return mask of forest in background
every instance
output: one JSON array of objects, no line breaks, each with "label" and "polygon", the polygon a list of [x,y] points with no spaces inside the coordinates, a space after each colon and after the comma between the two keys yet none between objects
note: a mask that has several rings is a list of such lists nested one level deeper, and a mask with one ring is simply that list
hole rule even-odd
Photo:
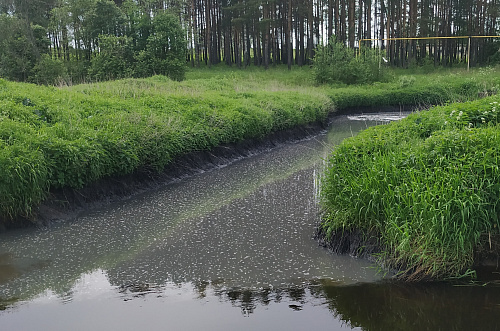
[{"label": "forest in background", "polygon": [[[127,77],[145,77],[162,73],[176,80],[183,80],[186,64],[197,66],[223,63],[243,68],[250,65],[265,66],[280,64],[301,66],[312,64],[317,45],[324,44],[332,36],[350,48],[359,47],[359,39],[380,39],[362,42],[362,46],[382,48],[389,64],[406,68],[411,65],[440,65],[449,66],[465,62],[469,51],[468,36],[496,36],[498,28],[499,1],[493,0],[254,0],[0,0],[0,77],[18,81],[27,81],[44,84],[55,84],[116,79]],[[500,57],[496,38],[471,38],[469,64],[474,65],[497,61]],[[406,40],[381,40],[388,38],[421,37],[435,37],[439,36],[464,36],[464,39]]]}]

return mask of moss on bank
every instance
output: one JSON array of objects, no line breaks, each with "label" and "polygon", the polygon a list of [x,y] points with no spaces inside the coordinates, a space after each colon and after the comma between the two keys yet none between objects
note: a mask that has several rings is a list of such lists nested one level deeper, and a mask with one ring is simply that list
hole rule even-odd
[{"label": "moss on bank", "polygon": [[250,139],[263,139],[270,134],[309,123],[324,121],[329,113],[346,107],[396,105],[423,105],[476,98],[494,91],[500,80],[494,76],[479,73],[462,76],[453,74],[436,77],[432,79],[423,76],[406,83],[396,78],[392,83],[353,87],[313,87],[310,70],[302,69],[289,72],[278,68],[270,71],[213,71],[193,70],[188,73],[186,82],[174,82],[165,77],[158,76],[146,79],[128,79],[119,81],[59,88],[9,82],[0,79],[0,203],[0,223],[11,220],[21,215],[29,218],[33,208],[46,198],[51,190],[65,188],[81,188],[111,176],[129,175],[137,171],[160,172],[174,160],[187,153],[210,149],[223,144],[240,142]]},{"label": "moss on bank", "polygon": [[376,256],[382,265],[400,270],[400,277],[408,280],[439,279],[471,275],[477,256],[492,250],[492,238],[498,237],[500,226],[499,220],[500,212],[500,98],[495,96],[475,101],[438,107],[411,115],[401,121],[367,129],[355,137],[346,140],[334,150],[328,159],[326,169],[321,182],[321,196],[324,215],[321,227],[324,236],[330,239],[357,230],[367,234],[377,233],[382,251]]}]

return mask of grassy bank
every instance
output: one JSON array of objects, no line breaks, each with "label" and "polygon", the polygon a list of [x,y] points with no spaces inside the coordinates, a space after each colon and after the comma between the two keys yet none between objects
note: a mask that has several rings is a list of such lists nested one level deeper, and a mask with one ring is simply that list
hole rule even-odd
[{"label": "grassy bank", "polygon": [[307,123],[325,120],[329,112],[345,107],[411,104],[430,104],[474,98],[493,91],[498,83],[497,75],[484,74],[478,71],[472,74],[454,73],[432,77],[425,75],[402,76],[396,73],[389,82],[369,86],[349,87],[339,86],[333,87],[315,86],[309,68],[301,68],[288,72],[285,68],[240,70],[230,70],[226,68],[190,69],[184,82],[174,82],[160,76],[144,79],[131,79],[95,84],[87,84],[70,87],[43,87],[0,80],[0,201],[0,221],[5,222],[19,215],[29,216],[35,206],[46,198],[50,189],[64,187],[79,188],[108,176],[129,174],[139,169],[159,172],[176,157],[192,151],[207,150],[215,146],[255,138],[262,138],[273,132],[288,129]]},{"label": "grassy bank", "polygon": [[147,79],[137,80],[133,79],[63,88],[43,87],[0,80],[0,202],[0,218],[5,221],[19,215],[28,216],[34,207],[44,199],[51,188],[69,187],[78,188],[107,176],[128,174],[138,169],[159,172],[175,158],[190,151],[205,150],[225,143],[236,142],[251,138],[261,138],[274,131],[287,129],[307,123],[325,120],[333,105],[328,97],[313,89],[282,86],[254,89],[250,81],[248,88],[241,90],[238,85],[245,81],[229,78],[190,79],[182,83],[174,82],[164,77],[157,76]]},{"label": "grassy bank", "polygon": [[386,125],[367,129],[357,136],[346,140],[332,153],[327,162],[327,168],[321,183],[322,202],[325,213],[322,225],[328,238],[355,229],[361,229],[365,234],[376,233],[385,252],[377,257],[382,265],[402,270],[401,277],[412,280],[458,277],[468,273],[475,262],[474,257],[479,253],[490,250],[493,240],[499,235],[500,197],[500,98],[496,96],[470,102],[436,107],[430,110],[410,115],[406,119]]}]

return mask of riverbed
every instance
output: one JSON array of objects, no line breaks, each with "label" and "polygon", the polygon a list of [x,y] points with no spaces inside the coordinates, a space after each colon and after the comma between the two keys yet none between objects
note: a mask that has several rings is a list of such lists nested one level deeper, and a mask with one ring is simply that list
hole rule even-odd
[{"label": "riverbed", "polygon": [[401,118],[403,113],[378,113],[335,117],[328,131],[303,141],[287,144],[206,172],[195,175],[123,201],[83,213],[73,220],[51,224],[46,228],[20,229],[0,234],[0,324],[3,330],[263,330],[271,329],[302,330],[309,328],[336,330],[439,330],[500,329],[497,317],[500,312],[500,289],[494,286],[435,284],[408,285],[391,282],[388,276],[372,262],[347,256],[334,255],[318,245],[313,237],[320,213],[317,200],[318,182],[324,159],[335,145],[369,126]]}]

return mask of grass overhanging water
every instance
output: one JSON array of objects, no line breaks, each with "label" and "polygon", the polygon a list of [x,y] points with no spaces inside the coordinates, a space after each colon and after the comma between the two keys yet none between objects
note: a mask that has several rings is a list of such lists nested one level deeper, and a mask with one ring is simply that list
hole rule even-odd
[{"label": "grass overhanging water", "polygon": [[332,152],[327,161],[327,167],[321,182],[322,203],[325,212],[322,225],[327,237],[351,229],[362,229],[365,234],[376,233],[384,250],[378,258],[380,263],[401,271],[399,277],[409,280],[438,279],[471,275],[477,256],[492,252],[492,241],[498,240],[499,231],[500,183],[500,134],[499,97],[492,97],[464,103],[435,107],[427,111],[415,113],[400,121],[367,129],[355,137],[346,140]]},{"label": "grass overhanging water", "polygon": [[[186,153],[253,138],[263,138],[268,134],[313,122],[324,121],[330,112],[353,107],[399,105],[426,106],[471,100],[497,93],[500,79],[495,68],[478,69],[470,73],[460,70],[436,74],[393,71],[386,82],[357,86],[316,86],[310,68],[295,68],[290,72],[283,68],[237,70],[215,67],[188,70],[186,81],[176,83],[163,76],[63,87],[44,87],[0,80],[0,221],[8,222],[20,215],[29,218],[36,206],[46,198],[51,189],[64,187],[79,188],[105,177],[128,174],[143,168],[160,172],[174,159]],[[385,258],[394,266],[417,265],[412,274],[439,277],[461,274],[472,263],[474,251],[485,233],[496,234],[498,213],[494,199],[498,185],[496,162],[497,124],[492,98],[469,103],[452,104],[410,116],[407,120],[367,131],[336,149],[329,162],[322,185],[326,229],[330,232],[343,228],[377,229],[387,249]]]},{"label": "grass overhanging water", "polygon": [[324,121],[333,107],[331,100],[313,87],[301,88],[272,80],[264,84],[259,77],[253,79],[247,75],[239,78],[222,71],[222,77],[193,78],[180,83],[161,76],[58,88],[31,85],[0,80],[0,200],[0,221],[8,221],[20,215],[29,217],[34,207],[45,199],[50,189],[63,187],[80,188],[103,177],[128,174],[140,169],[159,172],[176,157],[192,151],[207,150],[219,145],[255,138],[262,138],[272,132],[291,128],[313,122]]}]

